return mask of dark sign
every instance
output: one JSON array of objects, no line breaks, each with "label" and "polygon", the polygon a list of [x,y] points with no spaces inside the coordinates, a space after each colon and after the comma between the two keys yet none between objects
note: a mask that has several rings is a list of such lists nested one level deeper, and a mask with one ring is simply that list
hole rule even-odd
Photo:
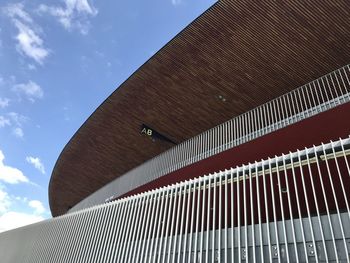
[{"label": "dark sign", "polygon": [[142,124],[141,129],[141,134],[144,135],[148,136],[154,141],[159,140],[169,142],[173,144],[177,144],[170,139],[156,131],[152,128],[144,124]]}]

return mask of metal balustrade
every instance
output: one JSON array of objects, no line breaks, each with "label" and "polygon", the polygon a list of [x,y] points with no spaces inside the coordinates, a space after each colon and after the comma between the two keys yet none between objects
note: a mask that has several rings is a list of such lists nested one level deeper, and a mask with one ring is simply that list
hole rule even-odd
[{"label": "metal balustrade", "polygon": [[347,65],[339,69],[309,83],[256,108],[211,129],[188,140],[170,149],[121,176],[117,178],[74,206],[69,212],[75,211],[111,200],[120,196],[136,188],[167,174],[204,159],[264,135],[342,104],[350,101],[350,67]]},{"label": "metal balustrade", "polygon": [[58,217],[0,234],[0,248],[1,262],[24,262],[28,263],[49,262],[195,262],[349,262],[350,240],[350,212],[349,207],[350,187],[350,170],[349,166],[350,138],[313,147],[251,163],[227,170],[164,187]]}]

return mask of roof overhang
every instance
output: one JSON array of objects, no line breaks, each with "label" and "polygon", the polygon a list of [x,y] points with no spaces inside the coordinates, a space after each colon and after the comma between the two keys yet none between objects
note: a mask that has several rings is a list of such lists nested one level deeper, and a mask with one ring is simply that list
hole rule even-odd
[{"label": "roof overhang", "polygon": [[160,140],[152,140],[141,134],[140,126],[146,124],[171,140],[178,143],[270,100],[350,62],[350,4],[349,0],[277,1],[242,1],[220,0],[186,28],[142,66],[114,92],[105,101],[80,128],[65,147],[59,157],[52,173],[49,188],[49,199],[52,215],[56,216],[64,213],[71,207],[107,183],[131,169],[171,147],[174,144]]}]

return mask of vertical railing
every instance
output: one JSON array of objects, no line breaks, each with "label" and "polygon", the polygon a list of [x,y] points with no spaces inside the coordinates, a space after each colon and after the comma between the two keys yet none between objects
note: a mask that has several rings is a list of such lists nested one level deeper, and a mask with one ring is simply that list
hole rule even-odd
[{"label": "vertical railing", "polygon": [[124,194],[129,191],[167,174],[204,159],[237,146],[254,139],[327,110],[333,108],[350,100],[350,67],[347,65],[294,90],[232,119],[184,142],[153,158],[116,179],[73,207],[70,211],[74,211],[111,200]]},{"label": "vertical railing", "polygon": [[0,234],[0,248],[1,262],[25,262],[29,263],[48,262],[218,262],[349,262],[350,240],[350,212],[349,208],[350,190],[350,170],[349,166],[350,146],[350,139],[348,138],[274,157],[249,163],[238,167],[179,183],[58,217],[35,224]]}]

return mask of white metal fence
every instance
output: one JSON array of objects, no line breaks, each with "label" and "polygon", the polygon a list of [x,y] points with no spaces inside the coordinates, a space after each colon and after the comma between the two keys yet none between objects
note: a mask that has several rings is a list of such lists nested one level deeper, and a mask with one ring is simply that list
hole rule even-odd
[{"label": "white metal fence", "polygon": [[350,212],[349,207],[350,187],[350,170],[349,166],[350,138],[345,139],[254,162],[227,170],[133,196],[61,216],[39,223],[0,234],[0,262],[25,262],[29,263],[50,262],[181,262],[349,262],[350,240]]},{"label": "white metal fence", "polygon": [[269,133],[332,108],[338,105],[348,102],[350,99],[350,67],[347,65],[339,69],[271,101],[215,127],[176,146],[148,161],[114,180],[97,191],[73,207],[70,211],[75,211],[111,200],[162,176],[209,157]]}]

